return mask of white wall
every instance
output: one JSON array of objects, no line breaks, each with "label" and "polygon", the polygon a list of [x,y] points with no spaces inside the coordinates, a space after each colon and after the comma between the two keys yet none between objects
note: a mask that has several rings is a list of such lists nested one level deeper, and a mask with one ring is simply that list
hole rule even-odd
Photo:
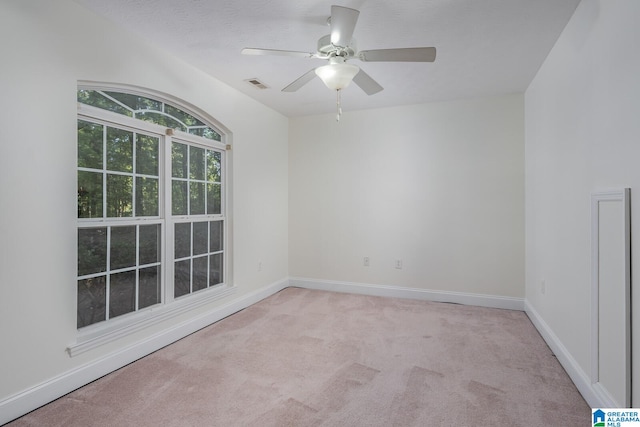
[{"label": "white wall", "polygon": [[[640,219],[640,134],[640,53],[638,49],[640,2],[633,0],[583,0],[527,91],[525,96],[526,138],[526,299],[566,349],[584,375],[588,376],[590,371],[590,223],[590,195],[594,190],[628,187],[632,189],[632,224],[638,224]],[[633,406],[640,407],[640,316],[634,316],[634,396]],[[632,271],[640,272],[640,251],[633,250]],[[637,227],[632,230],[632,247],[638,249],[640,242]],[[633,292],[633,310],[640,308],[640,292]],[[546,284],[546,293],[539,290],[542,279]]]},{"label": "white wall", "polygon": [[[0,121],[0,197],[2,209],[0,223],[0,403],[11,401],[12,396],[91,363],[111,352],[115,352],[223,303],[228,303],[229,299],[202,308],[198,311],[73,358],[64,349],[75,341],[76,233],[75,227],[76,145],[76,90],[78,80],[102,81],[140,86],[170,94],[203,109],[233,132],[234,240],[234,275],[238,298],[288,277],[287,202],[287,149],[288,121],[282,116],[161,51],[138,41],[133,36],[88,12],[71,1],[10,0],[0,2]],[[262,272],[257,270],[257,259],[263,260]]]},{"label": "white wall", "polygon": [[[328,280],[510,297],[524,298],[524,126],[522,94],[500,97],[361,111],[344,114],[339,124],[332,114],[290,119],[289,152],[289,255],[291,276],[319,280]],[[395,259],[403,260],[403,269],[395,269]],[[363,267],[363,257],[370,257],[370,267]]]}]

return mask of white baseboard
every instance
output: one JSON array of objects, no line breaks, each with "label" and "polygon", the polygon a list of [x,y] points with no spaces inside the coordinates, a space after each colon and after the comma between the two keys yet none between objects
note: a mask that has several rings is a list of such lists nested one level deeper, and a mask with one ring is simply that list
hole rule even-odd
[{"label": "white baseboard", "polygon": [[49,380],[0,401],[0,426],[21,416],[107,374],[120,368],[213,323],[254,304],[272,295],[289,286],[288,279],[283,279],[239,298],[227,304],[215,308],[207,312],[171,327],[134,344],[61,374]]},{"label": "white baseboard", "polygon": [[292,277],[289,281],[289,285],[304,288],[349,293],[389,297],[454,303],[494,308],[524,311],[524,299],[511,297],[454,292],[431,290],[393,286],[367,284]]},{"label": "white baseboard", "polygon": [[611,402],[607,400],[605,395],[598,389],[597,384],[592,384],[590,377],[580,366],[549,326],[529,302],[525,299],[525,311],[532,322],[567,373],[587,403],[593,408],[609,408]]}]

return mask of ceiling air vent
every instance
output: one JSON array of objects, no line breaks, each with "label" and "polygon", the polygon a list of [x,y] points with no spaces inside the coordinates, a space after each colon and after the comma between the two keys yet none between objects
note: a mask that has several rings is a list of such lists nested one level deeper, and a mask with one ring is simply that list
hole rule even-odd
[{"label": "ceiling air vent", "polygon": [[266,85],[258,79],[256,78],[251,78],[253,79],[249,79],[245,80],[246,82],[255,87],[259,89],[266,89],[269,87]]}]

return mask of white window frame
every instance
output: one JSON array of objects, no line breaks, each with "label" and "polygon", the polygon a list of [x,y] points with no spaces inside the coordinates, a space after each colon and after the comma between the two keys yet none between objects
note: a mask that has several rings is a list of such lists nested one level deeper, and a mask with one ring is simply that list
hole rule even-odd
[{"label": "white window frame", "polygon": [[[79,83],[78,89],[118,91],[143,96],[171,104],[196,117],[213,128],[220,131],[221,141],[213,140],[130,117],[89,105],[78,103],[77,120],[85,120],[119,128],[130,128],[137,132],[151,134],[160,138],[159,189],[159,217],[109,218],[108,222],[121,225],[162,223],[161,230],[161,303],[87,326],[77,330],[76,341],[66,349],[68,354],[72,357],[139,331],[143,329],[232,294],[236,291],[233,281],[232,261],[231,192],[231,133],[213,119],[200,110],[171,97],[151,91],[119,85],[100,85]],[[192,144],[221,152],[222,181],[221,185],[222,203],[220,215],[212,214],[171,216],[171,148],[173,140],[177,142]],[[174,253],[173,232],[174,224],[189,218],[189,222],[220,220],[224,221],[223,232],[223,283],[177,298],[173,296]],[[78,218],[78,229],[84,224],[105,224],[105,218],[95,219]]]}]

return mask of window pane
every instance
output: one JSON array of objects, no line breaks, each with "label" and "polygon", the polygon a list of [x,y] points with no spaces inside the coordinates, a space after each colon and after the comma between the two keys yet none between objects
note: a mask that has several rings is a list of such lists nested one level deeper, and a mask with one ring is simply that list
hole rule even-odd
[{"label": "window pane", "polygon": [[[196,135],[204,137],[205,133],[210,129],[206,127],[190,127],[187,132],[193,135]],[[208,139],[212,139],[214,138],[209,137]]]},{"label": "window pane", "polygon": [[201,180],[205,180],[205,150],[202,148],[190,146],[190,170],[189,177],[192,179]]},{"label": "window pane", "polygon": [[174,142],[172,145],[172,177],[177,178],[187,178],[187,150],[188,146],[184,144]]},{"label": "window pane", "polygon": [[223,282],[223,254],[221,253],[219,254],[209,255],[210,270],[209,277],[209,286],[213,286],[219,284]]},{"label": "window pane", "polygon": [[187,178],[187,147],[185,144],[181,144],[177,142],[171,143],[171,176],[175,178]]},{"label": "window pane", "polygon": [[99,169],[103,169],[103,126],[101,125],[78,120],[78,167],[83,167],[88,168]]},{"label": "window pane", "polygon": [[210,225],[210,252],[215,252],[223,250],[223,221],[213,221],[209,223]]},{"label": "window pane", "polygon": [[193,116],[177,108],[170,105],[165,105],[165,112],[179,120],[188,126],[203,126],[204,124]]},{"label": "window pane", "polygon": [[107,257],[107,240],[106,235],[107,229],[104,227],[98,228],[78,229],[78,276],[98,273],[106,271]]},{"label": "window pane", "polygon": [[77,305],[77,329],[106,319],[106,293],[105,276],[92,278],[78,281],[78,287],[77,294],[78,298]]},{"label": "window pane", "polygon": [[136,272],[134,271],[129,271],[111,275],[110,280],[109,305],[109,317],[111,318],[119,316],[130,312],[135,311],[135,288]]},{"label": "window pane", "polygon": [[131,117],[132,116],[132,112],[126,108],[110,99],[106,97],[98,91],[90,90],[78,90],[78,101],[83,104],[90,105],[103,109],[115,112],[124,115]]},{"label": "window pane", "polygon": [[132,217],[132,177],[108,174],[107,177],[107,217]]},{"label": "window pane", "polygon": [[136,264],[136,226],[127,226],[123,227],[111,227],[110,254],[110,269],[113,270],[135,266]]},{"label": "window pane", "polygon": [[190,182],[190,214],[192,215],[205,214],[205,184],[196,182]]},{"label": "window pane", "polygon": [[159,164],[159,139],[155,137],[138,134],[136,144],[136,173],[140,174],[158,176]]},{"label": "window pane", "polygon": [[221,214],[221,185],[216,183],[211,184],[207,184],[207,214]]},{"label": "window pane", "polygon": [[112,128],[107,128],[107,169],[112,171],[129,172],[133,171],[133,132]]},{"label": "window pane", "polygon": [[155,225],[145,225],[139,227],[139,265],[142,265],[160,262],[160,246],[161,242],[160,237],[160,224]]},{"label": "window pane", "polygon": [[159,204],[158,200],[159,196],[159,186],[158,179],[142,177],[136,177],[136,216],[159,216]]},{"label": "window pane", "polygon": [[188,132],[191,134],[201,136],[208,139],[212,140],[221,141],[221,135],[212,129],[208,127],[195,127],[193,128],[189,128]]},{"label": "window pane", "polygon": [[78,171],[78,185],[77,189],[78,193],[78,218],[99,218],[103,217],[103,174],[99,173],[83,171]]},{"label": "window pane", "polygon": [[142,269],[139,272],[139,309],[145,308],[161,302],[160,270],[159,266]]},{"label": "window pane", "polygon": [[175,242],[174,247],[174,258],[178,259],[180,258],[189,257],[191,254],[191,223],[175,223],[175,233],[174,238]]},{"label": "window pane", "polygon": [[188,198],[187,181],[177,181],[173,180],[172,183],[172,215],[187,215],[187,204]]},{"label": "window pane", "polygon": [[186,127],[181,123],[177,120],[173,118],[168,116],[163,113],[151,111],[138,111],[135,115],[136,118],[149,122],[167,127],[169,128],[176,129],[186,132]]},{"label": "window pane", "polygon": [[208,265],[207,258],[205,255],[204,257],[194,258],[193,261],[193,292],[203,289],[207,288],[207,273]]},{"label": "window pane", "polygon": [[187,260],[179,261],[175,262],[174,283],[174,297],[179,297],[190,293],[190,282],[191,260]]},{"label": "window pane", "polygon": [[216,140],[217,141],[221,141],[221,135],[212,129],[211,128],[207,128],[202,132],[202,136],[208,139]]},{"label": "window pane", "polygon": [[162,102],[157,101],[147,98],[141,96],[124,93],[114,92],[105,91],[104,93],[124,104],[133,110],[139,110],[144,109],[161,111],[162,107]]},{"label": "window pane", "polygon": [[203,254],[208,252],[208,222],[198,222],[193,224],[193,255]]},{"label": "window pane", "polygon": [[221,154],[222,153],[210,150],[207,150],[207,176],[206,180],[210,182],[221,182]]}]

